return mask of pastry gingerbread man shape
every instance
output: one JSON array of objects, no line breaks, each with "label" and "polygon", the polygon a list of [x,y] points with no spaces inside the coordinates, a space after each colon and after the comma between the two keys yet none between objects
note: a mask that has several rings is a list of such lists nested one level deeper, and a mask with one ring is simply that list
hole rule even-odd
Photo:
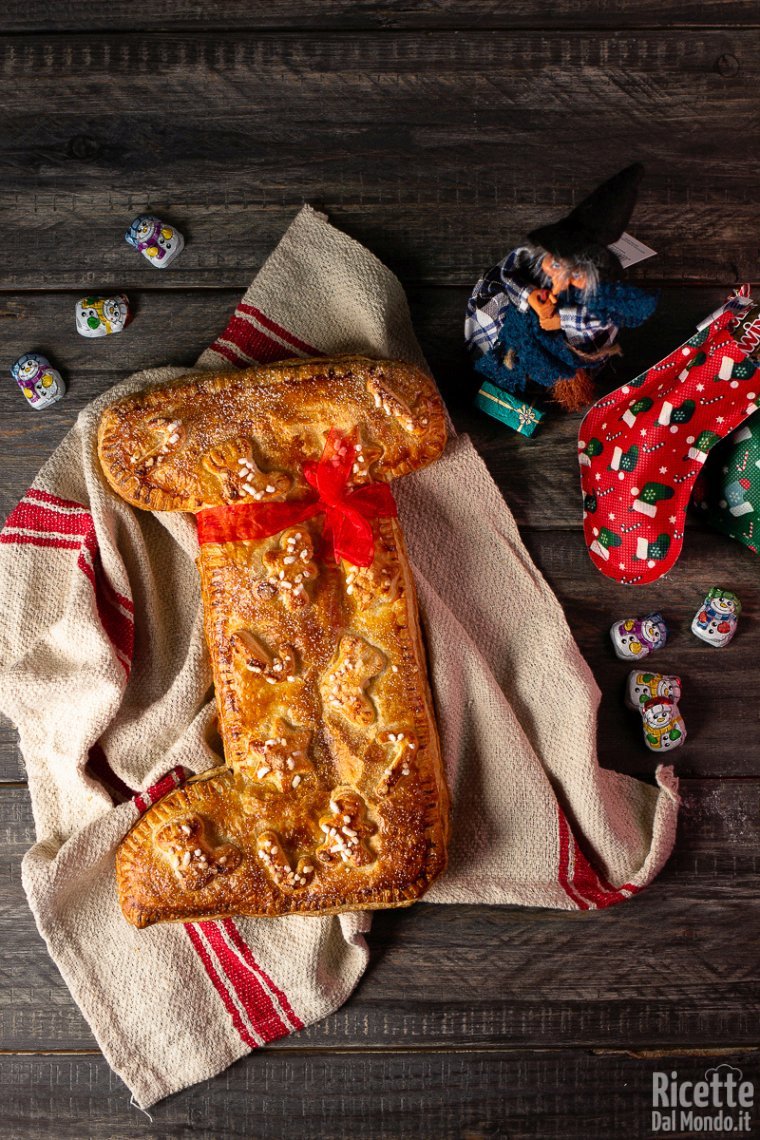
[{"label": "pastry gingerbread man shape", "polygon": [[315,914],[406,905],[416,900],[445,866],[450,811],[426,671],[413,581],[389,483],[437,459],[446,439],[444,410],[431,379],[408,365],[358,357],[293,361],[226,374],[197,376],[128,396],[103,412],[98,451],[106,478],[118,495],[137,508],[195,513],[206,637],[213,670],[225,762],[172,791],[142,815],[117,852],[117,885],[123,914],[135,925],[233,915]]}]

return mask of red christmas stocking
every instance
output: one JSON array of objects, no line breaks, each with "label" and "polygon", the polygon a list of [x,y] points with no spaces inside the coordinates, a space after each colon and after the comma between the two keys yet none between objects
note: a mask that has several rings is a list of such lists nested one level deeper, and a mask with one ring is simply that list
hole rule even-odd
[{"label": "red christmas stocking", "polygon": [[625,584],[647,584],[671,570],[683,544],[685,516],[694,485],[711,448],[757,409],[760,378],[754,358],[760,339],[760,309],[754,305],[740,319],[728,311],[638,378],[598,401],[583,419],[579,439],[585,539],[593,562],[604,574]]}]

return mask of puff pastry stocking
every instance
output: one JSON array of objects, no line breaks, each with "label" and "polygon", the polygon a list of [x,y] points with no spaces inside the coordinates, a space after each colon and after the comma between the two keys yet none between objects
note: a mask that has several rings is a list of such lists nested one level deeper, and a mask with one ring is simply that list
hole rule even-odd
[{"label": "puff pastry stocking", "polygon": [[356,358],[290,362],[235,373],[197,377],[127,398],[107,409],[102,418],[98,449],[105,474],[116,492],[138,508],[192,511],[198,515],[202,598],[226,763],[167,795],[140,819],[118,849],[117,880],[123,914],[135,925],[227,915],[321,914],[408,904],[418,898],[445,865],[450,810],[426,673],[413,580],[387,482],[437,459],[446,441],[443,408],[430,379],[409,366]]}]

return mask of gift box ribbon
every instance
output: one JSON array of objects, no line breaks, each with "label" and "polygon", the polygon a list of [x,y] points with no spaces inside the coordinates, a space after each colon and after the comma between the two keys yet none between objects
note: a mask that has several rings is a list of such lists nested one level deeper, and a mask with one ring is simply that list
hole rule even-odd
[{"label": "gift box ribbon", "polygon": [[352,489],[349,482],[356,456],[355,444],[333,428],[328,435],[322,455],[318,462],[305,461],[302,468],[303,476],[315,493],[305,498],[281,502],[250,502],[205,509],[196,514],[199,544],[232,542],[270,537],[318,515],[324,515],[323,537],[337,562],[342,559],[358,567],[369,567],[374,559],[373,518],[397,516],[397,508],[389,487],[383,483],[368,483]]}]

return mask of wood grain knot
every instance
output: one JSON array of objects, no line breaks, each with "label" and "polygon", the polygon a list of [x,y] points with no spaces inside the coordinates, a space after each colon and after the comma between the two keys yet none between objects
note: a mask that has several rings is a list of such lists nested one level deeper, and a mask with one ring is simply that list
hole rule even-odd
[{"label": "wood grain knot", "polygon": [[97,157],[101,149],[101,144],[95,139],[86,135],[77,135],[71,138],[67,146],[67,153],[68,157],[82,161],[91,161]]},{"label": "wood grain knot", "polygon": [[731,77],[737,75],[740,69],[740,64],[737,58],[733,54],[724,53],[716,59],[715,69],[722,77]]}]

